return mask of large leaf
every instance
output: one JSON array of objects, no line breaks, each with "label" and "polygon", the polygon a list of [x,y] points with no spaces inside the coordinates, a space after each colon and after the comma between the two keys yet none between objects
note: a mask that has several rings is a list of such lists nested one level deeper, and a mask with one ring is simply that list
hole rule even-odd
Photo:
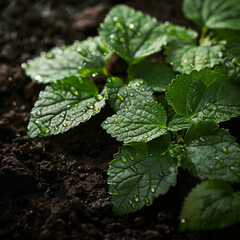
[{"label": "large leaf", "polygon": [[37,57],[26,64],[22,65],[24,68],[27,75],[41,83],[47,83],[58,80],[75,75],[89,76],[93,73],[105,73],[105,67],[111,56],[111,54],[103,44],[101,43],[100,38],[96,37],[97,38],[91,38],[85,41],[81,42],[76,42],[71,46],[60,48],[55,48],[39,57]]},{"label": "large leaf", "polygon": [[168,103],[173,107],[176,113],[184,117],[187,117],[191,119],[195,118],[199,120],[202,118],[207,119],[209,118],[214,119],[219,122],[227,120],[240,114],[240,88],[229,80],[228,76],[222,73],[220,69],[211,70],[207,68],[199,71],[192,71],[189,76],[185,74],[177,76],[172,82],[168,89],[167,96]]},{"label": "large leaf", "polygon": [[152,63],[148,61],[144,60],[132,66],[129,69],[129,75],[130,79],[134,79],[137,78],[145,80],[152,88],[153,89],[158,92],[162,92],[166,90],[171,81],[171,80],[175,78],[175,74],[174,73],[171,69],[170,67],[163,63],[156,62]]},{"label": "large leaf", "polygon": [[187,17],[195,22],[202,27],[206,27],[212,29],[224,29],[222,28],[231,29],[236,29],[234,30],[240,29],[240,4],[239,0],[184,0],[183,8],[184,12]]},{"label": "large leaf", "polygon": [[182,164],[184,168],[188,168],[192,175],[197,176],[203,179],[219,179],[231,182],[232,183],[240,183],[240,150],[239,145],[235,143],[235,139],[229,134],[227,130],[223,129],[218,129],[218,126],[214,123],[208,121],[206,122],[201,121],[197,123],[192,125],[187,132],[185,137],[185,141],[186,147],[185,156],[182,160]]},{"label": "large leaf", "polygon": [[86,122],[92,116],[96,115],[105,104],[105,93],[97,94],[98,90],[92,81],[88,79],[84,79],[76,77],[70,77],[53,83],[40,93],[39,100],[37,100],[31,112],[30,122],[28,126],[28,136],[31,137],[56,135],[56,134],[65,132],[70,129],[78,125],[82,122]]},{"label": "large leaf", "polygon": [[193,70],[199,70],[205,67],[212,67],[222,62],[222,52],[225,46],[221,43],[206,43],[199,46],[191,42],[189,43],[185,41],[174,41],[167,45],[166,53],[167,57],[166,61],[172,65],[174,70],[183,73],[189,73]]},{"label": "large leaf", "polygon": [[109,96],[109,101],[110,105],[114,110],[116,112],[119,110],[124,109],[122,108],[128,109],[130,106],[140,102],[148,100],[152,100],[154,99],[153,95],[153,91],[151,87],[147,84],[143,80],[139,79],[132,80],[127,86],[124,86],[123,81],[120,79],[116,77],[110,77],[112,78],[108,78],[107,83],[106,85]]},{"label": "large leaf", "polygon": [[105,42],[109,49],[110,49],[123,58],[130,65],[139,61],[143,58],[161,50],[162,46],[166,43],[167,38],[164,32],[165,27],[158,23],[156,19],[142,13],[142,12],[134,10],[134,9],[124,5],[118,5],[111,10],[107,16],[104,21],[100,26],[100,30],[99,34]]},{"label": "large leaf", "polygon": [[184,231],[185,230],[195,231],[206,230],[220,229],[234,224],[240,221],[240,192],[234,192],[231,186],[227,183],[223,181],[218,181],[209,181],[198,184],[189,194],[186,198],[184,202],[180,217],[181,221],[180,230]]},{"label": "large leaf", "polygon": [[126,143],[134,141],[138,142],[142,141],[146,142],[166,133],[166,114],[164,108],[154,100],[151,101],[147,100],[148,101],[143,101],[130,106],[128,109],[119,110],[118,112],[111,117],[107,118],[103,123],[102,126],[112,137],[116,137],[118,141],[123,141]]},{"label": "large leaf", "polygon": [[133,143],[129,145],[126,145],[120,148],[118,153],[114,155],[115,159],[110,163],[110,167],[108,171],[109,176],[108,181],[110,185],[109,191],[112,196],[113,212],[118,215],[121,215],[134,212],[146,205],[148,206],[152,204],[154,198],[158,197],[160,194],[164,194],[169,190],[170,186],[175,186],[177,173],[177,162],[167,154],[161,154],[162,150],[161,146],[164,145],[166,140],[164,136],[147,144],[143,143]]}]

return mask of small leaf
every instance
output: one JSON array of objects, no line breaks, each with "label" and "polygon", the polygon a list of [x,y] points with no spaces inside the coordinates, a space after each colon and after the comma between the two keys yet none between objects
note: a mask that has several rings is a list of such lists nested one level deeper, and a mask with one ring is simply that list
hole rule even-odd
[{"label": "small leaf", "polygon": [[142,13],[142,12],[134,10],[134,9],[124,5],[118,5],[111,10],[107,16],[104,21],[100,26],[100,30],[99,34],[105,42],[109,49],[113,51],[125,60],[130,65],[137,62],[146,57],[161,50],[162,46],[167,43],[166,42],[167,37],[164,33],[164,26],[158,23],[156,19]]},{"label": "small leaf", "polygon": [[153,91],[151,87],[144,81],[140,79],[136,79],[131,81],[130,82],[127,86],[124,86],[123,81],[120,79],[116,77],[111,77],[113,78],[109,78],[106,85],[109,96],[109,101],[110,105],[114,110],[116,112],[122,109],[123,109],[127,110],[130,106],[140,102],[148,100],[152,100],[154,99],[153,95]]},{"label": "small leaf", "polygon": [[219,179],[231,182],[232,183],[240,183],[240,160],[239,162],[240,154],[240,150],[239,145],[235,143],[235,139],[229,134],[227,130],[223,129],[219,129],[217,124],[209,121],[205,122],[202,121],[192,125],[186,133],[184,142],[186,145],[185,150],[186,148],[185,156],[182,160],[183,167],[188,169],[193,176],[197,176],[203,179]]},{"label": "small leaf", "polygon": [[227,120],[240,114],[240,91],[239,87],[231,82],[225,74],[224,75],[220,69],[211,70],[207,68],[198,71],[192,71],[189,76],[185,74],[177,76],[172,82],[168,89],[167,96],[168,103],[172,106],[177,114],[192,119],[196,118],[195,121],[202,119],[213,119],[219,122]]},{"label": "small leaf", "polygon": [[184,0],[183,10],[185,14],[188,18],[192,20],[202,27],[206,27],[212,29],[224,29],[222,28],[240,30],[240,7],[239,0],[216,0],[212,1],[206,0]]},{"label": "small leaf", "polygon": [[189,194],[186,198],[184,202],[180,217],[181,221],[180,228],[181,231],[188,230],[193,231],[221,229],[232,225],[240,221],[240,192],[234,192],[231,186],[227,182],[214,180],[216,181],[211,181],[203,182],[197,185]]},{"label": "small leaf", "polygon": [[148,83],[152,88],[153,89],[158,92],[164,92],[167,88],[171,81],[171,80],[175,78],[175,75],[171,68],[166,65],[167,64],[157,62],[153,63],[152,63],[148,61],[144,60],[132,66],[131,66],[128,71],[130,79],[132,79],[137,78],[142,79]]},{"label": "small leaf", "polygon": [[199,70],[205,67],[212,67],[222,62],[222,52],[224,48],[223,43],[213,44],[215,43],[208,43],[197,46],[193,43],[189,43],[184,41],[175,41],[167,45],[167,49],[165,52],[167,56],[166,61],[172,65],[174,70],[183,73],[189,73],[193,70]]},{"label": "small leaf", "polygon": [[111,54],[101,42],[99,36],[82,42],[76,42],[71,46],[60,48],[55,48],[46,53],[39,57],[37,57],[26,64],[22,64],[23,68],[25,69],[26,75],[37,81],[41,83],[47,83],[58,80],[75,75],[89,76],[93,73],[105,73],[105,67],[111,56]]},{"label": "small leaf", "polygon": [[114,155],[115,159],[110,163],[110,167],[108,171],[109,176],[108,181],[110,185],[109,191],[112,196],[113,212],[118,215],[121,215],[134,212],[143,207],[144,205],[149,206],[153,203],[153,198],[157,197],[161,194],[166,194],[170,187],[176,185],[177,165],[176,161],[167,154],[161,154],[161,149],[155,149],[165,143],[165,137],[163,136],[158,139],[154,140],[154,143],[150,142],[148,144],[142,143],[132,143],[119,148],[119,153]]},{"label": "small leaf", "polygon": [[37,100],[31,112],[30,122],[28,126],[28,136],[32,138],[39,136],[41,137],[54,135],[65,132],[71,128],[75,127],[82,122],[85,122],[93,116],[97,114],[105,104],[106,97],[104,92],[101,94],[97,95],[98,91],[96,87],[92,81],[88,79],[82,79],[75,76],[54,82],[53,82],[51,86],[47,86],[45,90],[40,93],[39,100]]},{"label": "small leaf", "polygon": [[198,33],[195,31],[191,29],[188,29],[182,26],[176,25],[169,22],[165,22],[163,23],[164,27],[164,31],[167,36],[167,43],[174,41],[177,41],[182,40],[190,42],[195,42],[198,36]]},{"label": "small leaf", "polygon": [[164,108],[159,104],[153,100],[151,101],[146,101],[140,102],[130,106],[128,109],[120,110],[115,114],[111,117],[108,118],[103,122],[102,126],[112,137],[116,137],[118,141],[123,141],[126,143],[134,141],[138,142],[142,141],[146,142],[158,137],[166,133],[166,122],[167,120]]},{"label": "small leaf", "polygon": [[169,122],[167,126],[168,130],[171,131],[177,131],[185,129],[188,129],[194,122],[188,118],[179,116],[176,117],[170,121]]}]

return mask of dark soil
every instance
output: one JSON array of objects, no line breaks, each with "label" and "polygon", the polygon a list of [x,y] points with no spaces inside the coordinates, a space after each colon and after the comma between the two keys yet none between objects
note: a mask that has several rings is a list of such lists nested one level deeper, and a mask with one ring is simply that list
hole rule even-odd
[{"label": "dark soil", "polygon": [[[68,1],[58,0],[45,0],[41,1],[27,0],[0,0],[0,147],[0,239],[62,239],[159,239],[180,240],[217,239],[228,240],[236,238],[240,225],[223,230],[203,233],[190,232],[177,233],[178,215],[181,208],[181,204],[188,191],[195,185],[196,180],[184,172],[180,172],[177,186],[171,189],[169,193],[156,199],[151,207],[146,207],[134,214],[122,217],[113,217],[111,213],[112,208],[106,180],[108,165],[121,143],[115,141],[100,128],[100,124],[112,111],[108,108],[88,122],[64,134],[49,138],[39,139],[28,139],[26,135],[26,127],[28,123],[30,110],[37,98],[39,91],[45,87],[39,85],[25,76],[20,66],[25,61],[38,55],[42,51],[64,44],[71,44],[75,39],[82,40],[90,36],[97,35],[97,28],[110,8],[120,1],[72,0]],[[181,9],[182,0],[137,0],[124,2],[162,20],[167,20],[180,25],[193,26],[190,22],[184,18]],[[113,63],[112,69],[117,74],[121,74],[122,68],[121,61],[117,60]],[[99,85],[103,83],[101,79],[95,79]]]}]

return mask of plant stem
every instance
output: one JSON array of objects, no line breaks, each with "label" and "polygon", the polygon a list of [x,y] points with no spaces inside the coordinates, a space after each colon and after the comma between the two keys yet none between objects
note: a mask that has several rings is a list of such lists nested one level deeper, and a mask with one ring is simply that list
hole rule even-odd
[{"label": "plant stem", "polygon": [[200,46],[204,41],[204,39],[206,36],[208,29],[205,25],[204,27],[202,27],[201,35],[199,43],[200,43]]}]

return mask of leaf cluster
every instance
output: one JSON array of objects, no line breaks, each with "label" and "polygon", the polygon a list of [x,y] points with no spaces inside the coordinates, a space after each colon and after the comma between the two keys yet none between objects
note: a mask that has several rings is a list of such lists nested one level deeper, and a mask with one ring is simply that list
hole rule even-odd
[{"label": "leaf cluster", "polygon": [[[109,192],[112,196],[113,212],[118,215],[131,213],[152,204],[154,198],[167,193],[169,189],[177,184],[178,168],[186,169],[194,177],[198,178],[200,182],[185,199],[180,216],[180,230],[208,230],[226,227],[240,221],[240,192],[233,191],[232,184],[240,184],[240,148],[228,131],[220,127],[220,123],[240,115],[240,4],[239,0],[185,0],[183,6],[184,15],[195,22],[201,29],[201,37],[196,31],[166,22],[162,23],[150,16],[124,5],[118,5],[109,12],[99,30],[99,36],[68,46],[53,49],[30,61],[23,64],[26,74],[34,80],[48,85],[41,93],[32,110],[28,130],[28,137],[43,137],[63,133],[98,114],[107,102],[116,113],[108,118],[101,125],[111,136],[124,143],[115,155],[108,171]],[[127,77],[124,79],[108,74],[107,66],[113,54],[116,54],[128,63]],[[103,90],[99,91],[92,78],[99,74],[105,75],[107,80]],[[150,61],[149,56],[157,53],[166,54],[166,62]]]}]

